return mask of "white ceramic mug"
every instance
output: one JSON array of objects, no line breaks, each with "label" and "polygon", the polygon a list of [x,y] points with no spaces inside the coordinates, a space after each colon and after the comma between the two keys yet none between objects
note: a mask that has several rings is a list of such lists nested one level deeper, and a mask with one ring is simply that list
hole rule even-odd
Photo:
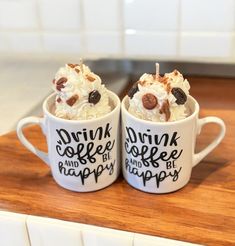
[{"label": "white ceramic mug", "polygon": [[[44,118],[30,117],[20,120],[17,126],[17,133],[20,140],[26,147],[50,166],[55,181],[61,186],[67,189],[80,192],[85,192],[99,190],[113,183],[118,177],[120,169],[118,145],[119,124],[120,110],[120,100],[117,95],[109,90],[109,97],[113,110],[106,115],[95,119],[87,120],[68,120],[59,118],[53,115],[50,110],[54,103],[55,99],[55,94],[50,95],[43,103]],[[46,136],[48,148],[48,153],[44,153],[32,145],[24,136],[22,130],[24,126],[32,123],[39,124]]]},{"label": "white ceramic mug", "polygon": [[[197,165],[200,161],[218,145],[224,137],[226,128],[224,123],[220,118],[214,117],[206,117],[198,120],[199,109],[199,105],[193,97],[188,97],[187,105],[191,112],[190,116],[182,120],[164,123],[162,122],[153,122],[139,119],[132,115],[128,111],[129,103],[129,99],[126,95],[121,104],[122,118],[122,167],[124,177],[129,184],[137,189],[147,192],[154,193],[166,193],[178,190],[187,184],[190,179],[192,168]],[[195,154],[196,137],[200,132],[203,125],[209,123],[214,123],[220,125],[220,132],[215,138],[213,142],[200,152]]]}]

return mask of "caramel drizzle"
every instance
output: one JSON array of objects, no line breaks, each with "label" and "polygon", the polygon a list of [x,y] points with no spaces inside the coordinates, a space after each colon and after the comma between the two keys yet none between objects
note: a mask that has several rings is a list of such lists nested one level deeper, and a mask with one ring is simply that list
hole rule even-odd
[{"label": "caramel drizzle", "polygon": [[163,102],[162,107],[161,107],[159,112],[161,113],[159,114],[165,114],[165,120],[168,121],[170,119],[171,113],[169,108],[170,104],[169,106],[169,101],[167,100]]}]

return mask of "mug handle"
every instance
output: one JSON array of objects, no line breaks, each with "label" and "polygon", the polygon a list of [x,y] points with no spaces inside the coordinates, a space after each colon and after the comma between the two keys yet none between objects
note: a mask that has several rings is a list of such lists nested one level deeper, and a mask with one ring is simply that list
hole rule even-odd
[{"label": "mug handle", "polygon": [[198,120],[197,129],[197,134],[200,134],[201,130],[202,127],[206,124],[210,123],[214,123],[220,126],[220,131],[214,140],[206,147],[201,151],[198,153],[194,154],[193,159],[193,167],[195,166],[207,155],[221,142],[225,135],[226,127],[223,120],[217,117],[210,116]]},{"label": "mug handle", "polygon": [[48,154],[42,151],[41,151],[32,145],[25,137],[23,133],[23,129],[26,125],[33,124],[38,124],[42,129],[44,132],[44,118],[34,117],[28,117],[20,120],[17,125],[17,134],[19,139],[24,146],[41,159],[49,166],[49,161]]}]

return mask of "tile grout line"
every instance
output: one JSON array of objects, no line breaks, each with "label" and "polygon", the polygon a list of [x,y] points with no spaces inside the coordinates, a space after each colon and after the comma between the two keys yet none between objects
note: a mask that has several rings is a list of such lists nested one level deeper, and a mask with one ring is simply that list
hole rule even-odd
[{"label": "tile grout line", "polygon": [[30,246],[32,246],[32,244],[31,240],[28,226],[27,222],[29,215],[26,215],[25,224],[27,234],[29,245]]}]

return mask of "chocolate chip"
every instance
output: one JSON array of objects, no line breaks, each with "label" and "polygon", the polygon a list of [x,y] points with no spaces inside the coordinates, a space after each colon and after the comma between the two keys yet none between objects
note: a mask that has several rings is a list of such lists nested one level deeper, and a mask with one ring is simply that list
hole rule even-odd
[{"label": "chocolate chip", "polygon": [[165,120],[167,121],[170,119],[171,113],[169,107],[169,101],[167,100],[165,101],[164,101],[161,108],[159,112],[161,113],[159,114],[163,114],[164,112],[165,116]]},{"label": "chocolate chip", "polygon": [[153,109],[158,103],[157,99],[153,94],[149,93],[148,93],[144,95],[143,94],[142,101],[144,108],[148,109],[149,110]]},{"label": "chocolate chip", "polygon": [[73,95],[73,96],[66,100],[66,102],[69,106],[73,106],[78,99],[80,97],[77,95]]},{"label": "chocolate chip", "polygon": [[88,102],[90,103],[97,104],[100,100],[101,96],[99,92],[97,90],[93,90],[93,91],[89,93]]},{"label": "chocolate chip", "polygon": [[176,87],[173,87],[171,91],[174,96],[176,99],[176,103],[179,105],[183,105],[187,100],[187,96],[184,91],[180,88]]},{"label": "chocolate chip", "polygon": [[68,82],[67,81],[67,78],[63,77],[61,77],[56,83],[56,89],[60,91],[63,87],[64,89],[64,83]]},{"label": "chocolate chip", "polygon": [[133,97],[135,93],[139,91],[138,84],[138,82],[136,82],[131,88],[128,92],[128,96],[131,98]]},{"label": "chocolate chip", "polygon": [[95,78],[91,77],[93,76],[87,75],[86,74],[86,78],[91,82],[95,81]]}]

